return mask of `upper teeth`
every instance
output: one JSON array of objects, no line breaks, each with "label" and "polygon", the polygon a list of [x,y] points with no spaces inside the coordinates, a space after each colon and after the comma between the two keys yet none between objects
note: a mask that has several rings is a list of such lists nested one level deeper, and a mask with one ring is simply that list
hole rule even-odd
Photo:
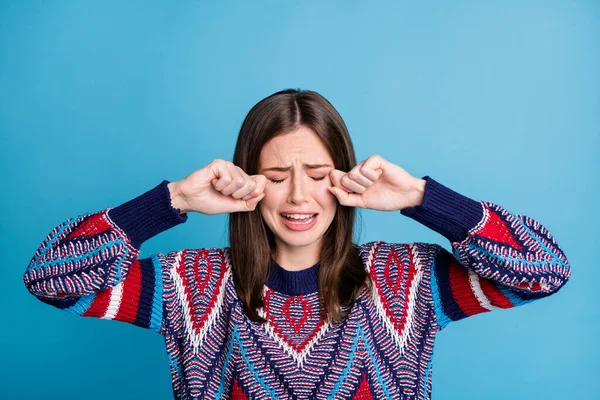
[{"label": "upper teeth", "polygon": [[295,219],[304,219],[312,217],[314,215],[310,215],[292,214],[282,214],[286,217],[292,218]]}]

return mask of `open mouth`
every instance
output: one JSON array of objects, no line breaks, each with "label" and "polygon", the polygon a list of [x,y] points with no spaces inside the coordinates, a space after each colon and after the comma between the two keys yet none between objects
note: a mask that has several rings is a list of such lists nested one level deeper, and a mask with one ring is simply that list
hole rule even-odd
[{"label": "open mouth", "polygon": [[314,219],[318,214],[306,215],[291,215],[281,214],[282,217],[287,221],[292,224],[299,224],[297,225],[306,224],[312,222]]}]

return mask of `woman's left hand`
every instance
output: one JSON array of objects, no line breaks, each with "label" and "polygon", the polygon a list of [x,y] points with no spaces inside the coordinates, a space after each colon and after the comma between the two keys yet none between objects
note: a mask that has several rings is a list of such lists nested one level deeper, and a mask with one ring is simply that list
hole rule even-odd
[{"label": "woman's left hand", "polygon": [[364,208],[383,211],[398,211],[410,207],[420,205],[423,199],[426,181],[412,176],[402,168],[384,159],[378,155],[372,155],[357,165],[347,173],[334,169],[330,171],[329,176],[332,183],[330,190],[337,198],[340,204],[346,206]]}]

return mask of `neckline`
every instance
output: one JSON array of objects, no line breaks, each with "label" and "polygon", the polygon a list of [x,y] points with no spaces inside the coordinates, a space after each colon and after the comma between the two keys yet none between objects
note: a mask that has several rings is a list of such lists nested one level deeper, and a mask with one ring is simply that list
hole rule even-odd
[{"label": "neckline", "polygon": [[273,260],[271,260],[272,268],[267,281],[267,286],[272,289],[283,294],[292,296],[303,295],[318,292],[318,279],[319,263],[305,269],[297,271],[290,271],[285,269]]}]

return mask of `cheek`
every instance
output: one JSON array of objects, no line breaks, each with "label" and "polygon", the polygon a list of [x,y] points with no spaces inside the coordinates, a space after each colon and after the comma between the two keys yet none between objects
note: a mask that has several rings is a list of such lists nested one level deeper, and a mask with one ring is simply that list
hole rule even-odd
[{"label": "cheek", "polygon": [[334,194],[330,193],[328,189],[324,189],[326,190],[320,197],[320,204],[321,204],[323,208],[332,213],[336,213],[335,212],[337,208],[337,200]]},{"label": "cheek", "polygon": [[280,196],[275,191],[265,188],[265,195],[263,199],[258,204],[262,214],[266,214],[273,211],[277,210],[280,204],[279,199]]}]

